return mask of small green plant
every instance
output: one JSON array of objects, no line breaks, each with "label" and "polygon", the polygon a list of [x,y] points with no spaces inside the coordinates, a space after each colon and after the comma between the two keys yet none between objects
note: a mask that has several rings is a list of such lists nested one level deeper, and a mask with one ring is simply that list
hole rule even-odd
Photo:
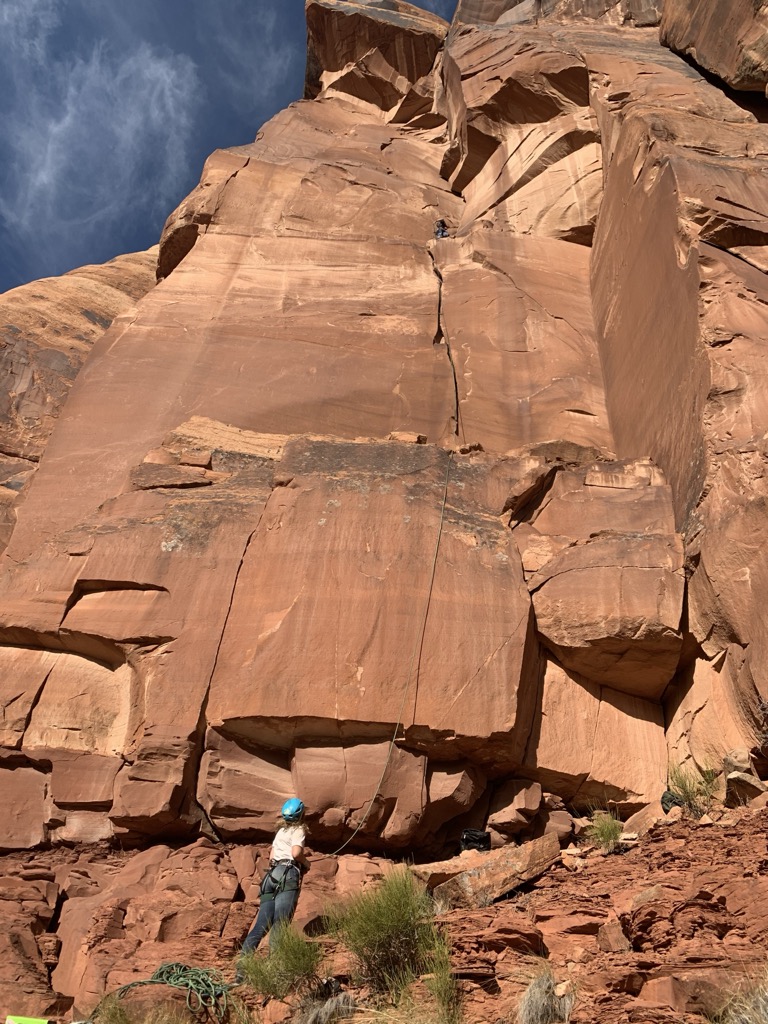
[{"label": "small green plant", "polygon": [[436,1024],[460,1024],[462,1017],[462,994],[452,969],[450,944],[447,939],[435,930],[435,938],[431,957],[431,973],[426,982],[427,988],[435,1001],[436,1009]]},{"label": "small green plant", "polygon": [[749,979],[730,997],[721,1011],[716,1017],[717,1024],[764,1024],[768,1019],[768,971],[766,971],[756,979]]},{"label": "small green plant", "polygon": [[683,808],[686,813],[696,818],[700,818],[710,810],[717,787],[717,771],[710,769],[704,769],[700,772],[695,769],[679,765],[670,765],[668,772],[668,780],[667,787]]},{"label": "small green plant", "polygon": [[623,823],[614,814],[607,810],[597,809],[591,813],[591,823],[585,830],[585,836],[604,850],[609,853],[614,851],[618,845],[623,831]]},{"label": "small green plant", "polygon": [[102,1000],[90,1015],[92,1020],[98,1021],[98,1024],[133,1024],[125,1006],[119,997],[115,995],[108,995]]},{"label": "small green plant", "polygon": [[569,986],[562,994],[558,994],[558,987],[553,973],[549,965],[543,964],[535,974],[522,996],[518,1008],[517,1024],[568,1024],[575,1000],[573,989]]},{"label": "small green plant", "polygon": [[341,906],[330,908],[326,913],[329,930],[340,939],[355,957],[362,978],[376,993],[388,995],[394,1003],[414,978],[431,970],[436,937],[431,900],[428,894],[406,868],[390,872],[378,885],[355,896]]},{"label": "small green plant", "polygon": [[299,990],[312,984],[317,978],[322,952],[318,944],[307,939],[296,931],[288,923],[280,922],[273,930],[268,957],[249,954],[242,956],[238,964],[238,971],[248,985],[261,995],[282,1000],[290,992]]}]

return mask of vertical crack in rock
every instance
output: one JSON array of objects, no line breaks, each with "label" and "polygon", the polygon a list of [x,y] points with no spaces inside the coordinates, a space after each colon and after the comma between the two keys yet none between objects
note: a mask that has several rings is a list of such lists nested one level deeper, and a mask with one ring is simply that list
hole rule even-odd
[{"label": "vertical crack in rock", "polygon": [[466,441],[460,415],[460,404],[458,378],[450,342],[443,328],[442,315],[442,305],[443,277],[437,265],[432,251],[428,250],[433,270],[438,282],[437,320],[435,334],[433,338],[433,345],[440,345],[445,347],[452,374],[454,389],[454,434],[457,438],[461,436],[462,441]]},{"label": "vertical crack in rock", "polygon": [[[42,697],[46,685],[53,671],[54,667],[53,665],[46,674],[30,704],[21,733],[21,737],[20,747],[23,742],[23,739],[30,724],[34,713]],[[3,718],[4,716],[5,708],[3,708]],[[9,704],[4,707],[9,707]]]},{"label": "vertical crack in rock", "polygon": [[238,566],[235,572],[226,613],[223,620],[214,658],[201,706],[198,722],[194,753],[190,759],[193,769],[190,773],[191,778],[190,795],[191,802],[198,807],[202,815],[220,842],[224,842],[221,835],[206,811],[197,799],[197,786],[201,761],[204,750],[207,709],[211,686],[217,667],[224,638],[233,606],[239,578],[252,541],[259,528],[270,497],[275,489],[274,485],[252,531],[248,534]]},{"label": "vertical crack in rock", "polygon": [[247,157],[244,163],[230,174],[220,189],[216,198],[216,202],[213,211],[207,221],[201,225],[205,228],[204,233],[207,233],[209,226],[214,223],[224,197],[229,187],[241,171],[245,170],[250,164],[251,158]]}]

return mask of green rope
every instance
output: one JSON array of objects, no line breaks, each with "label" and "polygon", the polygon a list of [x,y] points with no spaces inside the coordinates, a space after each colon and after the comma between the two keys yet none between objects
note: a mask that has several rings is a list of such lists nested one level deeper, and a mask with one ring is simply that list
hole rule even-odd
[{"label": "green rope", "polygon": [[122,986],[114,994],[118,999],[136,987],[147,985],[163,985],[187,990],[186,1001],[188,1010],[194,1015],[206,1014],[221,1022],[225,1020],[228,1010],[228,991],[230,987],[219,972],[213,969],[194,968],[177,962],[164,964],[157,969],[150,979],[133,982]]}]

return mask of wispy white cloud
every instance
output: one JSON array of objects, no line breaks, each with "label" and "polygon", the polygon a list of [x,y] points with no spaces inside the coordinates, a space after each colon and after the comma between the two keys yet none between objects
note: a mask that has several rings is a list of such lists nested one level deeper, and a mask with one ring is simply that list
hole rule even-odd
[{"label": "wispy white cloud", "polygon": [[251,0],[229,0],[208,5],[202,9],[198,8],[196,25],[199,38],[217,49],[218,57],[211,70],[220,80],[232,102],[245,112],[252,113],[268,105],[286,84],[299,62],[303,68],[303,53],[297,54],[294,40],[287,35],[284,21],[278,17],[278,3],[255,3]]},{"label": "wispy white cloud", "polygon": [[59,52],[55,43],[63,12],[59,0],[1,0],[0,15],[5,80],[13,99],[0,114],[0,215],[19,250],[19,259],[34,266],[37,257],[48,274],[88,260],[98,240],[113,233],[124,217],[160,216],[177,198],[178,183],[187,170],[189,140],[199,85],[195,67],[189,56],[160,52],[142,41],[126,52],[117,52],[101,41],[92,44],[86,53]]}]

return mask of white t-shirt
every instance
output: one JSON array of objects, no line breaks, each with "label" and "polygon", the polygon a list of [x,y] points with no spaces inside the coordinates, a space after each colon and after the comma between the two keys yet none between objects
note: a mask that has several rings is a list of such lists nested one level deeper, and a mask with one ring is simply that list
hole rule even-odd
[{"label": "white t-shirt", "polygon": [[282,826],[276,833],[271,850],[271,861],[292,860],[292,848],[297,845],[304,847],[306,840],[306,832],[301,824]]}]

